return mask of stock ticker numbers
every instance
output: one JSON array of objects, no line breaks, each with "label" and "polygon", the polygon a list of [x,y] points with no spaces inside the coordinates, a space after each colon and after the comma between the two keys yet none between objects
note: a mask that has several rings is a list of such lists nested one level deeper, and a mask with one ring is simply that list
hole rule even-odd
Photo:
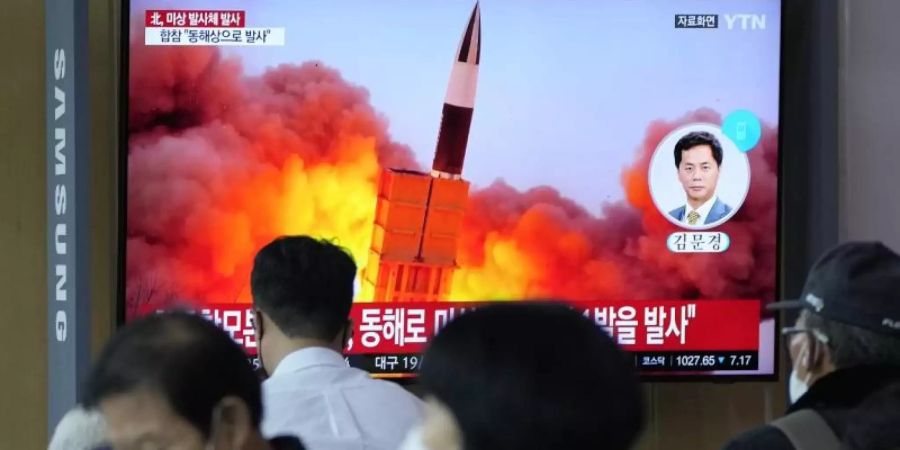
[{"label": "stock ticker numbers", "polygon": [[712,355],[679,355],[674,357],[675,361],[677,362],[677,366],[693,368],[713,368],[716,364],[716,357]]},{"label": "stock ticker numbers", "polygon": [[698,372],[715,371],[735,371],[756,370],[758,365],[757,352],[753,351],[745,352],[674,352],[658,353],[640,352],[634,353],[636,368],[649,371],[694,371]]},{"label": "stock ticker numbers", "polygon": [[[633,352],[634,360],[636,369],[650,373],[657,372],[700,372],[723,371],[745,371],[757,369],[757,352],[753,351],[745,352]],[[347,357],[348,362],[353,366],[370,372],[387,376],[412,376],[420,370],[424,359],[421,354],[378,354],[376,355],[351,355]]]},{"label": "stock ticker numbers", "polygon": [[754,355],[747,354],[739,355],[735,355],[733,354],[729,356],[731,362],[731,366],[739,368],[749,368],[747,367],[755,368],[756,364],[754,362],[755,360]]}]

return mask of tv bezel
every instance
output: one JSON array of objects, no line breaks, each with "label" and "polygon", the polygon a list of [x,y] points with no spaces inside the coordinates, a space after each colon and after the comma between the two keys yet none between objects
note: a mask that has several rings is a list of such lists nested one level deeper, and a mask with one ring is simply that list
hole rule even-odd
[{"label": "tv bezel", "polygon": [[[776,255],[776,292],[779,299],[798,295],[808,268],[820,252],[837,241],[837,44],[837,19],[838,9],[836,1],[781,0],[778,148],[778,212]],[[127,229],[127,188],[129,93],[129,43],[131,19],[131,0],[121,0],[118,40],[119,71],[117,97],[118,112],[117,181],[116,291],[115,308],[116,328],[121,327],[126,321],[125,280]],[[782,374],[783,352],[778,333],[786,318],[775,314],[774,359],[773,374],[715,374],[658,375],[641,373],[640,380],[650,382],[710,382],[721,383],[778,381]],[[834,46],[820,45],[822,38],[834,37]],[[416,378],[394,379],[401,384],[415,384]],[[790,195],[785,195],[788,184],[791,188]]]}]

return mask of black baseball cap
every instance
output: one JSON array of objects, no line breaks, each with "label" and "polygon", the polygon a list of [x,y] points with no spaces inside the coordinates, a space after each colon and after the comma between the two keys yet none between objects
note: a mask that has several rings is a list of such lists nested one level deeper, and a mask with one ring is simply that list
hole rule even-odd
[{"label": "black baseball cap", "polygon": [[829,319],[882,334],[900,335],[900,256],[880,242],[848,242],[830,250],[814,264],[807,277],[800,299],[777,302],[769,305],[768,309],[798,309],[803,308]]}]

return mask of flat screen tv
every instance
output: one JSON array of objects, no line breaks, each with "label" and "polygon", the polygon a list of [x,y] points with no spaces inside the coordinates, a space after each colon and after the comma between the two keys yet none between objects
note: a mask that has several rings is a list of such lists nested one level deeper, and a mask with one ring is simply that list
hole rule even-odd
[{"label": "flat screen tv", "polygon": [[126,0],[122,176],[125,209],[121,305],[124,320],[172,308],[188,308],[220,324],[253,356],[256,351],[248,276],[256,250],[277,236],[302,234],[330,240],[348,249],[359,267],[352,318],[355,330],[346,350],[348,362],[382,377],[414,377],[429,339],[454,317],[490,302],[548,300],[568,302],[610,333],[634,358],[635,367],[647,378],[770,378],[775,372],[775,319],[764,310],[778,292],[780,0],[702,0],[482,1]]}]

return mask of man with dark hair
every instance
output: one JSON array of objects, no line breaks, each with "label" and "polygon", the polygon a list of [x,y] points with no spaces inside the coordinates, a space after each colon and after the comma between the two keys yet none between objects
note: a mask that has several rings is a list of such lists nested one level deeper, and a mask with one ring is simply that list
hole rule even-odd
[{"label": "man with dark hair", "polygon": [[278,238],[261,249],[255,257],[251,280],[260,356],[263,367],[272,375],[263,383],[264,401],[268,412],[263,421],[264,435],[292,434],[301,436],[311,450],[348,450],[353,449],[394,450],[408,430],[420,420],[422,409],[421,401],[398,385],[371,379],[366,372],[349,367],[341,353],[350,336],[351,325],[349,320],[357,268],[348,252],[330,243],[304,236]]},{"label": "man with dark hair", "polygon": [[731,450],[772,449],[837,448],[855,408],[874,392],[891,383],[900,381],[900,257],[881,243],[856,242],[841,245],[826,253],[810,271],[800,300],[775,303],[772,308],[803,308],[795,326],[784,329],[793,366],[789,384],[791,405],[786,416],[772,423],[739,436],[724,448]]},{"label": "man with dark hair", "polygon": [[701,131],[695,131],[687,134],[676,143],[674,150],[674,159],[679,178],[686,195],[686,204],[669,212],[670,216],[690,227],[698,227],[715,223],[726,217],[733,210],[730,206],[720,200],[716,194],[717,183],[723,158],[722,146],[712,133]]},{"label": "man with dark hair", "polygon": [[266,441],[259,431],[262,409],[260,385],[241,348],[223,331],[203,318],[183,313],[167,313],[145,317],[131,323],[114,336],[104,349],[87,382],[84,404],[88,408],[99,408],[107,423],[109,440],[114,449],[154,448],[176,448],[188,450],[236,449],[241,450],[303,450],[299,439],[284,437]]},{"label": "man with dark hair", "polygon": [[409,434],[402,450],[541,450],[554,449],[577,450],[626,450],[632,447],[642,428],[643,414],[641,392],[631,361],[599,327],[568,306],[556,303],[538,304],[510,304],[488,306],[463,314],[449,324],[436,336],[424,357],[420,380],[427,395],[427,410],[424,424]]}]

